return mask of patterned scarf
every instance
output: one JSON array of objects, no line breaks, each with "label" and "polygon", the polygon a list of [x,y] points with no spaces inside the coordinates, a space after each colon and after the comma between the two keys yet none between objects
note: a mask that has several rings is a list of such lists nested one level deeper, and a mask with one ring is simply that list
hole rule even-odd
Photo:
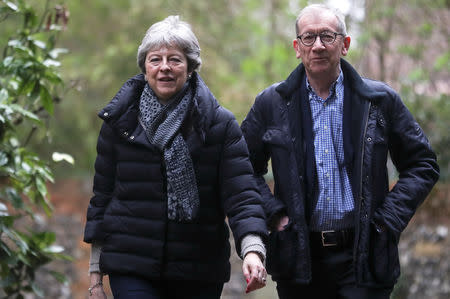
[{"label": "patterned scarf", "polygon": [[169,219],[181,222],[187,222],[192,221],[196,217],[199,207],[199,199],[198,192],[193,164],[187,145],[179,131],[190,107],[193,97],[193,91],[186,83],[181,92],[179,92],[167,105],[161,105],[153,91],[147,83],[140,98],[140,111],[139,120],[144,129],[149,142],[163,151],[166,168],[167,180],[168,214]]}]

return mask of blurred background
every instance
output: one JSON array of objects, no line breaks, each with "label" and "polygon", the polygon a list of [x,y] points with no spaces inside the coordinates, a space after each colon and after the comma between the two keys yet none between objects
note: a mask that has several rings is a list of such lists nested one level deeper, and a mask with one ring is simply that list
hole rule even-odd
[{"label": "blurred background", "polygon": [[[295,19],[300,9],[309,3],[327,2],[341,9],[346,16],[347,30],[352,39],[347,58],[363,76],[384,81],[397,90],[424,130],[437,154],[441,172],[441,178],[402,236],[400,247],[402,274],[391,298],[450,298],[450,239],[448,231],[450,224],[450,150],[450,0],[342,0],[336,1],[260,0],[92,0],[86,1],[66,0],[12,1],[0,0],[0,50],[11,46],[11,38],[22,24],[23,18],[1,15],[15,6],[26,5],[38,15],[60,16],[61,20],[40,24],[44,27],[59,23],[53,42],[60,51],[59,63],[51,66],[63,83],[58,89],[58,97],[53,97],[52,115],[44,120],[45,128],[35,132],[32,136],[18,130],[18,139],[26,139],[28,146],[48,164],[53,173],[54,182],[46,184],[48,191],[47,198],[54,208],[52,216],[48,218],[42,210],[36,209],[31,225],[35,228],[55,232],[55,243],[63,247],[65,254],[72,257],[72,261],[52,261],[36,273],[36,286],[42,290],[45,298],[87,298],[89,248],[82,240],[86,209],[91,195],[96,143],[101,123],[96,113],[110,100],[125,81],[139,72],[136,62],[137,48],[150,25],[170,15],[180,15],[181,19],[190,23],[200,43],[203,63],[200,74],[221,104],[233,112],[240,123],[250,108],[258,92],[274,82],[284,80],[299,62],[292,47],[292,41],[295,37]],[[232,279],[225,287],[223,298],[276,298],[275,285],[270,280],[267,287],[254,293],[244,294],[245,282],[240,270],[240,261],[234,252],[232,257],[233,271]],[[74,163],[56,163],[53,152],[66,153],[67,162],[73,157]],[[65,283],[61,283],[48,273],[54,270],[63,273],[67,279]],[[390,178],[395,184],[396,174],[392,169]],[[30,292],[25,298],[36,298]]]}]

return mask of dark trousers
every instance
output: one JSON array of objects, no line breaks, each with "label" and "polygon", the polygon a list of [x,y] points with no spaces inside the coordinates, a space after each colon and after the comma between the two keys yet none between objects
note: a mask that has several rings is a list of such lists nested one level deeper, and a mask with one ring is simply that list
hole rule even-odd
[{"label": "dark trousers", "polygon": [[312,257],[312,283],[308,285],[296,284],[285,282],[277,282],[277,291],[280,299],[375,299],[389,299],[391,293],[393,288],[361,288],[356,286],[356,282],[351,245],[346,248],[336,249],[332,247],[315,248],[311,247]]},{"label": "dark trousers", "polygon": [[223,288],[223,283],[215,283],[196,281],[153,281],[131,276],[113,275],[109,275],[110,286],[115,299],[175,299],[179,298],[194,299],[219,299]]}]

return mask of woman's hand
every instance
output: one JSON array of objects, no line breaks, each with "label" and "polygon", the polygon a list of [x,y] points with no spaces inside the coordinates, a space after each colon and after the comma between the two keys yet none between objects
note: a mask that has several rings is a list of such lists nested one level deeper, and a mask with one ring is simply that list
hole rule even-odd
[{"label": "woman's hand", "polygon": [[245,292],[248,293],[263,287],[266,285],[266,281],[267,273],[259,255],[254,252],[248,252],[244,258],[243,263],[242,270],[243,268],[243,274],[247,282],[247,287]]},{"label": "woman's hand", "polygon": [[97,272],[92,272],[91,271],[90,276],[89,298],[90,299],[107,299],[106,293],[104,291],[102,281],[102,274]]}]

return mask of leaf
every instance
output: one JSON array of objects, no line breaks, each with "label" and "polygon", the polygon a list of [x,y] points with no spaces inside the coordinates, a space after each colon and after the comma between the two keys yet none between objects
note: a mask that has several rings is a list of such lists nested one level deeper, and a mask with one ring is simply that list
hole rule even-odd
[{"label": "leaf", "polygon": [[2,88],[1,90],[0,88],[0,103],[5,102],[6,102],[9,96],[8,91],[6,89]]},{"label": "leaf", "polygon": [[73,165],[74,165],[74,159],[71,155],[64,153],[54,152],[52,155],[52,160],[56,162],[65,161]]},{"label": "leaf", "polygon": [[51,253],[60,253],[64,251],[64,247],[63,247],[59,245],[52,245],[44,249],[44,252]]},{"label": "leaf", "polygon": [[54,110],[54,107],[52,98],[47,88],[46,87],[41,85],[40,94],[40,98],[43,106],[48,113],[52,115]]},{"label": "leaf", "polygon": [[5,192],[6,195],[8,200],[12,203],[13,207],[17,209],[23,209],[24,207],[24,203],[22,198],[16,189],[12,188],[7,188]]},{"label": "leaf", "polygon": [[58,67],[62,64],[60,62],[52,59],[47,59],[43,61],[43,64],[48,67]]},{"label": "leaf", "polygon": [[20,106],[16,104],[12,104],[8,106],[14,111],[17,112],[26,117],[29,119],[33,120],[40,123],[40,121],[39,117],[35,114],[27,110],[26,110]]},{"label": "leaf", "polygon": [[56,48],[52,50],[48,53],[51,58],[56,59],[57,59],[60,54],[63,54],[68,53],[68,50],[64,48]]},{"label": "leaf", "polygon": [[19,93],[20,92],[22,94],[27,95],[31,92],[32,92],[36,83],[36,80],[31,79],[26,81],[25,82],[20,89]]},{"label": "leaf", "polygon": [[0,217],[9,216],[8,209],[6,205],[0,202]]},{"label": "leaf", "polygon": [[7,67],[12,63],[13,59],[13,57],[12,56],[8,56],[4,58],[3,63],[4,66]]},{"label": "leaf", "polygon": [[38,190],[38,191],[41,195],[43,197],[47,196],[47,188],[45,183],[40,177],[36,177],[35,184],[36,182],[36,186]]},{"label": "leaf", "polygon": [[60,283],[64,284],[68,283],[68,281],[66,277],[66,276],[59,272],[53,271],[49,271],[50,274]]},{"label": "leaf", "polygon": [[20,248],[21,252],[25,252],[29,250],[29,248],[28,244],[20,234],[20,233],[17,232],[13,230],[8,229],[4,227],[3,229],[3,233],[6,235]]},{"label": "leaf", "polygon": [[8,46],[14,47],[18,47],[23,45],[22,44],[20,40],[11,40],[8,42]]},{"label": "leaf", "polygon": [[19,10],[18,9],[17,5],[16,5],[13,3],[9,1],[8,0],[5,4],[12,10],[15,11]]},{"label": "leaf", "polygon": [[38,296],[42,298],[44,298],[44,293],[42,289],[40,288],[39,287],[35,282],[31,282],[31,287],[34,293]]},{"label": "leaf", "polygon": [[7,164],[9,160],[7,154],[4,152],[0,152],[0,166],[3,166]]}]

